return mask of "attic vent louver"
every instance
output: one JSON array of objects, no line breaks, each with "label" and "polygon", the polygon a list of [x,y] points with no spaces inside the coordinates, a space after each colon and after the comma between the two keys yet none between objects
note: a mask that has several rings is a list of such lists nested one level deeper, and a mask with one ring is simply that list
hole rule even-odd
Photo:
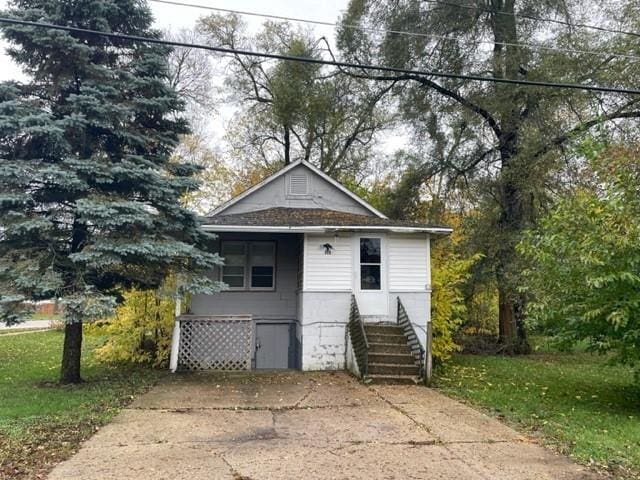
[{"label": "attic vent louver", "polygon": [[289,195],[309,195],[309,187],[308,176],[303,173],[295,173],[291,175],[289,181]]}]

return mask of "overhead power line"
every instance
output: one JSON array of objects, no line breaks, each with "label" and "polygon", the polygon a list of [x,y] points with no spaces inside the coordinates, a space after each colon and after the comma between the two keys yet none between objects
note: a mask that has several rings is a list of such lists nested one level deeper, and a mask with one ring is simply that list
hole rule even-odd
[{"label": "overhead power line", "polygon": [[[433,34],[402,30],[386,29],[350,24],[340,24],[332,22],[277,15],[209,6],[170,0],[148,0],[156,3],[218,12],[273,19],[283,21],[288,21],[337,28],[343,28],[377,33],[392,34],[424,38],[438,39],[448,41],[460,39],[450,36]],[[640,56],[631,54],[603,51],[554,47],[530,43],[503,42],[487,40],[471,40],[461,39],[464,43],[510,46],[563,53],[591,55],[605,57],[616,57],[636,60],[640,60]]]},{"label": "overhead power line", "polygon": [[43,28],[131,41],[177,47],[199,49],[221,53],[245,56],[332,66],[348,69],[394,73],[404,75],[406,80],[412,77],[431,77],[468,80],[480,82],[519,85],[613,93],[640,95],[640,90],[582,84],[512,79],[421,70],[414,70],[383,66],[372,65],[279,54],[221,47],[125,34],[87,29],[83,28],[59,25],[41,22],[36,22],[0,17],[0,24],[10,24]]},{"label": "overhead power line", "polygon": [[494,10],[486,7],[472,5],[468,5],[442,0],[421,0],[426,3],[437,4],[471,10],[475,10],[507,16],[511,16],[524,19],[542,22],[558,24],[573,28],[591,29],[604,32],[618,34],[628,35],[636,37],[640,37],[640,33],[617,29],[612,29],[592,24],[578,23],[574,23],[564,20],[540,17],[522,13],[513,13]]}]

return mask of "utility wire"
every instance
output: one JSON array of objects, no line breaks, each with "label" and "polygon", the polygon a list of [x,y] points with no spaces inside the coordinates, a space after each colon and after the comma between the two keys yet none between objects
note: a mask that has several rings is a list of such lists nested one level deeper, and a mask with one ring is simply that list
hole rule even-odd
[{"label": "utility wire", "polygon": [[415,70],[338,61],[245,50],[176,41],[94,30],[76,27],[64,26],[41,22],[36,22],[0,17],[0,24],[11,24],[71,32],[75,33],[93,35],[116,39],[178,47],[199,49],[221,53],[263,58],[332,66],[351,69],[393,73],[405,75],[405,79],[412,79],[412,77],[432,77],[469,80],[471,81],[567,89],[601,92],[640,95],[640,90],[582,84],[541,81],[523,80],[441,72],[437,71]]},{"label": "utility wire", "polygon": [[437,4],[472,10],[477,10],[485,12],[537,21],[558,24],[570,27],[571,28],[578,28],[591,29],[604,32],[634,36],[640,38],[640,33],[636,32],[628,31],[617,29],[611,29],[597,25],[580,23],[572,23],[568,21],[548,18],[539,17],[532,15],[520,13],[514,13],[498,11],[488,8],[480,6],[468,5],[442,0],[421,0],[426,3]]},{"label": "utility wire", "polygon": [[[259,13],[246,11],[222,8],[182,2],[174,0],[148,0],[156,3],[169,5],[186,7],[218,12],[273,19],[284,21],[289,21],[330,27],[335,28],[344,28],[377,33],[394,34],[424,38],[429,38],[449,41],[457,39],[455,37],[402,30],[393,30],[349,24],[340,24],[333,22],[314,20],[301,18]],[[612,52],[554,47],[528,43],[523,43],[501,42],[486,40],[469,40],[461,39],[467,43],[510,46],[563,53],[582,54],[606,57],[616,57],[636,60],[640,60],[640,56],[636,55]]]}]

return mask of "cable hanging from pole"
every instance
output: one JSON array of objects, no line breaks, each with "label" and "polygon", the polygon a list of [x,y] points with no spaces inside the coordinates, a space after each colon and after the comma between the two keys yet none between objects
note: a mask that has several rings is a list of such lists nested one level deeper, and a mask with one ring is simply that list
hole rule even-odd
[{"label": "cable hanging from pole", "polygon": [[520,13],[503,12],[480,6],[468,5],[442,0],[421,0],[426,3],[437,4],[471,10],[479,10],[487,13],[491,13],[542,22],[560,24],[572,28],[576,28],[591,29],[603,32],[633,36],[640,38],[640,33],[625,30],[615,29],[611,29],[597,25],[581,23],[572,23],[568,21],[548,18],[539,17],[532,15]]},{"label": "cable hanging from pole", "polygon": [[[148,0],[154,3],[186,7],[218,12],[273,19],[277,20],[304,23],[335,28],[343,28],[376,33],[393,34],[450,41],[460,39],[450,36],[433,34],[401,30],[385,29],[349,24],[340,24],[332,22],[269,14],[258,13],[254,12],[201,5],[173,0]],[[636,55],[613,52],[555,47],[528,43],[502,42],[486,40],[461,40],[468,43],[479,44],[511,46],[521,48],[529,48],[535,50],[542,50],[562,53],[590,55],[608,57],[616,57],[636,60],[640,60],[640,56]]]},{"label": "cable hanging from pole", "polygon": [[537,87],[567,89],[612,93],[640,95],[640,89],[624,89],[613,87],[582,84],[512,79],[465,74],[459,74],[436,71],[414,70],[392,67],[364,64],[297,56],[237,49],[184,42],[110,32],[106,32],[76,27],[29,21],[0,17],[0,24],[11,24],[56,30],[82,34],[93,35],[122,40],[127,40],[176,47],[200,49],[220,53],[270,59],[332,66],[355,70],[384,72],[400,74],[397,80],[409,80],[418,77],[430,77],[465,80],[488,83],[496,83]]}]

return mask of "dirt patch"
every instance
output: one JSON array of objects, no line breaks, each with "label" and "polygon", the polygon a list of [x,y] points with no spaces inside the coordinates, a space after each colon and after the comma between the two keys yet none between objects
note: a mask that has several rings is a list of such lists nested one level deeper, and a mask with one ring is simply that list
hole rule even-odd
[{"label": "dirt patch", "polygon": [[40,425],[35,425],[29,429],[27,437],[19,441],[0,436],[0,479],[5,480],[39,479],[46,477],[46,473],[58,463],[69,458],[78,451],[80,444],[88,439],[96,430],[96,425],[84,423],[72,424],[64,424],[48,423]]}]

